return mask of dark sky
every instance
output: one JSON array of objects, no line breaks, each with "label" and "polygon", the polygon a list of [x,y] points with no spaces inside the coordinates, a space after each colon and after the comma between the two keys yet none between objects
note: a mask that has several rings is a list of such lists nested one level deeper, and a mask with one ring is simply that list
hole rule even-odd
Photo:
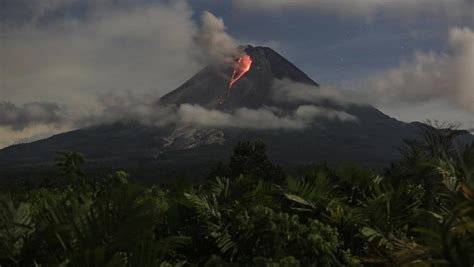
[{"label": "dark sky", "polygon": [[223,18],[230,34],[239,40],[267,44],[277,44],[275,48],[303,69],[312,77],[322,83],[339,84],[345,84],[349,81],[366,77],[371,72],[397,66],[401,60],[411,58],[416,50],[431,51],[448,51],[449,47],[446,41],[446,36],[450,28],[458,25],[473,28],[474,24],[472,19],[461,18],[441,18],[437,15],[424,14],[406,18],[395,17],[395,15],[384,14],[397,11],[381,11],[371,16],[365,15],[324,14],[317,10],[293,9],[289,8],[264,10],[251,10],[237,7],[230,1],[191,1],[197,20],[202,10],[208,10]]}]

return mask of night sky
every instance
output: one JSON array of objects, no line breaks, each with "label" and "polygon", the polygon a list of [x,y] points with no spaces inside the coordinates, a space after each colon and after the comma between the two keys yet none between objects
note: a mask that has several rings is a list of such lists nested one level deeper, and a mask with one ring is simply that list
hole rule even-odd
[{"label": "night sky", "polygon": [[1,28],[0,67],[0,147],[23,141],[33,140],[79,127],[84,120],[100,112],[104,106],[104,98],[133,94],[158,97],[174,89],[208,63],[200,54],[196,41],[201,33],[203,11],[208,11],[224,22],[228,36],[238,44],[252,44],[272,47],[318,82],[354,96],[354,100],[374,105],[390,116],[406,121],[433,119],[459,122],[465,129],[474,129],[474,1],[468,0],[351,0],[302,0],[298,1],[270,0],[240,0],[228,1],[210,0],[168,1],[84,0],[2,0],[0,4]]}]

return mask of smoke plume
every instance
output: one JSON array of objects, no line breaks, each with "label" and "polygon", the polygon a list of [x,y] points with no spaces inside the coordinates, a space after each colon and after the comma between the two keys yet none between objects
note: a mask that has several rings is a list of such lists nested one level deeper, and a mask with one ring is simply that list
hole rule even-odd
[{"label": "smoke plume", "polygon": [[204,54],[206,62],[217,63],[221,64],[226,63],[231,64],[239,55],[236,43],[232,37],[226,33],[226,28],[222,18],[215,17],[212,13],[206,11],[202,14],[201,21],[201,28],[197,38],[197,42]]}]

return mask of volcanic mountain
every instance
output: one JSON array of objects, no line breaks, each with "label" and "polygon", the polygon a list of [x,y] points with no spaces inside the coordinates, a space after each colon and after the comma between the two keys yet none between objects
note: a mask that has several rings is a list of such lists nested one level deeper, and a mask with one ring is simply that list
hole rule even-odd
[{"label": "volcanic mountain", "polygon": [[11,178],[49,172],[54,159],[55,151],[66,150],[83,153],[88,161],[87,168],[91,171],[106,173],[116,169],[125,169],[137,177],[144,177],[154,179],[172,174],[185,174],[193,176],[201,173],[209,167],[209,163],[229,156],[234,145],[240,141],[263,140],[267,145],[270,158],[278,163],[287,164],[305,163],[315,161],[337,162],[356,161],[382,166],[399,157],[398,150],[404,138],[412,138],[417,134],[418,128],[414,123],[405,123],[389,117],[373,107],[322,99],[317,103],[303,99],[296,101],[286,101],[276,100],[274,96],[275,82],[285,81],[319,90],[319,85],[294,65],[270,48],[247,46],[244,51],[253,60],[250,69],[229,89],[229,79],[232,75],[232,67],[211,65],[204,68],[181,86],[157,100],[157,105],[178,106],[185,104],[194,104],[212,111],[229,112],[244,108],[255,110],[265,108],[278,111],[282,114],[290,114],[303,105],[317,107],[351,116],[354,120],[326,117],[318,118],[317,122],[303,129],[251,129],[235,127],[207,127],[177,124],[161,127],[148,126],[135,122],[117,122],[89,127],[56,135],[46,139],[26,144],[14,145],[0,150],[0,178]]},{"label": "volcanic mountain", "polygon": [[[225,110],[230,110],[243,107],[252,108],[259,108],[266,105],[275,105],[272,100],[272,85],[275,80],[280,80],[287,79],[299,83],[317,86],[319,85],[312,80],[303,72],[272,49],[264,47],[255,47],[247,46],[245,51],[252,59],[251,69],[229,89],[229,78],[233,70],[220,66],[208,66],[199,72],[177,89],[161,97],[160,102],[166,104],[197,104],[207,108],[217,108]],[[221,103],[218,102],[225,96],[229,93],[228,97]]]}]

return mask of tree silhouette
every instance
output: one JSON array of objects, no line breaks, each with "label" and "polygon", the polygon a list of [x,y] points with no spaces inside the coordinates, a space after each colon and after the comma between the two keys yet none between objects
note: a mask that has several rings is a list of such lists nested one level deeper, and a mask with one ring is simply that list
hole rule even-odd
[{"label": "tree silhouette", "polygon": [[266,145],[261,141],[254,142],[240,142],[234,147],[234,151],[228,163],[220,162],[215,165],[211,171],[210,177],[226,177],[235,178],[241,175],[262,179],[267,181],[282,182],[286,176],[281,166],[274,164],[269,160],[266,149]]},{"label": "tree silhouette", "polygon": [[71,185],[75,185],[80,184],[84,182],[85,173],[82,169],[82,165],[85,163],[85,159],[83,155],[79,153],[61,150],[57,152],[55,159],[56,165],[59,170],[62,177],[66,178]]}]

